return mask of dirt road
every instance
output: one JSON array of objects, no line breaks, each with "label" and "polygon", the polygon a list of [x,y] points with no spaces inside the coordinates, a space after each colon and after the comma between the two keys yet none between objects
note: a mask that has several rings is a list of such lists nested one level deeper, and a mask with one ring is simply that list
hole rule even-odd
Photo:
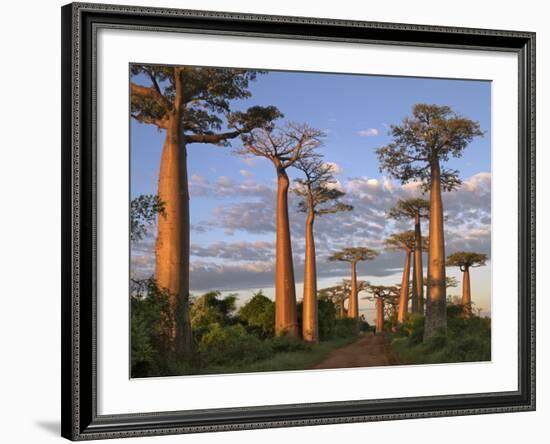
[{"label": "dirt road", "polygon": [[383,366],[401,364],[399,359],[386,341],[385,337],[381,336],[374,336],[369,334],[360,338],[351,344],[335,350],[328,355],[322,362],[313,367],[313,369],[347,368],[360,367]]}]

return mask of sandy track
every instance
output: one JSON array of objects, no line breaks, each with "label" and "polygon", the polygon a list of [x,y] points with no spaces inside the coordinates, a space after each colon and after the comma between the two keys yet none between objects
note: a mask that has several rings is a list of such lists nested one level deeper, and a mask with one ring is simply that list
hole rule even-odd
[{"label": "sandy track", "polygon": [[347,368],[379,366],[384,366],[401,364],[399,359],[388,344],[384,336],[376,336],[368,334],[351,344],[335,350],[328,355],[322,362],[313,367],[313,369]]}]

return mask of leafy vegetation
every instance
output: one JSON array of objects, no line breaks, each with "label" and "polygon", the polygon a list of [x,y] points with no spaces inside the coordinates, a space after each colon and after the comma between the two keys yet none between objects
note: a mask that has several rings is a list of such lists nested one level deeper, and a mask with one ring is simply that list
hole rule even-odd
[{"label": "leafy vegetation", "polygon": [[[158,288],[153,279],[135,282],[131,299],[131,319],[132,377],[145,377],[159,375],[171,375],[292,370],[312,367],[327,356],[333,350],[357,339],[357,320],[348,318],[336,319],[336,307],[332,301],[320,299],[318,303],[320,344],[313,344],[291,335],[274,335],[275,304],[260,291],[237,310],[236,303],[237,295],[231,294],[224,296],[218,291],[209,292],[191,300],[190,311],[190,320],[193,331],[193,345],[192,356],[178,359],[172,354],[163,352],[163,330],[172,328],[168,316],[170,309],[167,293]],[[370,326],[361,318],[359,326],[366,331]],[[298,319],[300,330],[302,320],[300,315]],[[300,306],[297,313],[303,313]]]},{"label": "leafy vegetation", "polygon": [[471,315],[465,317],[462,304],[449,301],[447,305],[447,334],[441,331],[429,339],[423,342],[425,317],[417,314],[410,314],[405,322],[398,327],[397,331],[387,334],[395,351],[405,363],[416,364],[491,361],[491,322],[490,318]]}]

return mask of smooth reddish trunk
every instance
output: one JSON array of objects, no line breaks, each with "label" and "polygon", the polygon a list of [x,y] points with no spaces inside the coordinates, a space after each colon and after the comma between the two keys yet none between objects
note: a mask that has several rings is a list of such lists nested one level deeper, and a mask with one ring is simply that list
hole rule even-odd
[{"label": "smooth reddish trunk", "polygon": [[411,251],[407,250],[406,253],[400,293],[398,313],[398,322],[401,323],[405,322],[407,316],[408,310],[409,288],[410,264],[411,255]]},{"label": "smooth reddish trunk", "polygon": [[383,331],[384,315],[384,303],[382,298],[376,298],[376,318],[375,329],[376,333],[382,333]]},{"label": "smooth reddish trunk", "polygon": [[469,267],[466,267],[463,272],[463,278],[462,299],[463,311],[466,316],[470,316],[472,312],[471,301],[471,295],[470,274]]},{"label": "smooth reddish trunk", "polygon": [[425,326],[425,338],[429,338],[435,335],[440,331],[445,332],[447,324],[446,313],[446,284],[445,261],[444,229],[443,224],[443,209],[441,191],[441,182],[439,161],[436,159],[431,166],[430,214],[429,223],[429,245],[428,268],[428,295]]},{"label": "smooth reddish trunk", "polygon": [[358,302],[357,279],[357,272],[356,268],[357,264],[356,262],[352,262],[351,288],[351,292],[348,304],[348,317],[354,319],[358,319],[359,315],[358,314]]},{"label": "smooth reddish trunk", "polygon": [[315,247],[313,231],[314,219],[315,215],[313,210],[310,209],[306,220],[305,241],[304,287],[303,288],[303,300],[302,333],[303,339],[308,342],[318,343],[318,312],[317,295],[316,272],[316,262]]},{"label": "smooth reddish trunk", "polygon": [[275,321],[275,330],[277,335],[287,334],[293,336],[298,336],[298,328],[296,307],[295,286],[288,211],[288,197],[289,179],[284,169],[278,167],[278,182],[277,199],[276,222],[276,259],[275,282],[275,302],[276,306]]},{"label": "smooth reddish trunk", "polygon": [[344,319],[346,317],[345,306],[344,307],[345,300],[342,300],[340,304],[340,314],[339,318],[342,319]]},{"label": "smooth reddish trunk", "polygon": [[[180,113],[174,112],[167,125],[165,143],[162,152],[158,185],[158,194],[160,201],[164,203],[164,215],[158,216],[158,231],[156,245],[156,280],[159,287],[167,290],[171,311],[173,317],[171,329],[162,333],[167,336],[170,348],[180,353],[188,354],[191,350],[191,328],[189,318],[189,202],[187,175],[187,162],[186,147],[182,139],[180,128]],[[165,330],[162,325],[160,330]]]},{"label": "smooth reddish trunk", "polygon": [[415,215],[415,245],[413,267],[413,292],[412,311],[415,313],[424,314],[424,294],[423,271],[422,246],[422,240],[420,220],[419,212],[417,211]]}]

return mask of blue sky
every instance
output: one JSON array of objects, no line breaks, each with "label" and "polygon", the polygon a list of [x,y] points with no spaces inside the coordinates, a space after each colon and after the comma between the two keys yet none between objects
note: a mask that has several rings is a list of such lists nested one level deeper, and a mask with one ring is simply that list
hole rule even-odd
[{"label": "blue sky", "polygon": [[[411,228],[386,221],[382,214],[398,199],[416,193],[411,187],[404,187],[379,172],[375,149],[390,142],[388,128],[410,114],[413,105],[417,103],[448,105],[455,111],[479,122],[486,135],[467,146],[463,158],[450,160],[446,166],[457,169],[466,184],[457,192],[443,195],[452,220],[448,225],[448,253],[460,249],[474,249],[490,253],[490,183],[491,159],[490,120],[491,82],[396,77],[271,71],[250,84],[251,98],[231,103],[234,110],[256,105],[276,105],[285,115],[284,121],[304,122],[327,133],[322,151],[326,161],[338,164],[338,181],[347,193],[346,199],[356,206],[353,216],[343,220],[344,215],[326,216],[315,225],[321,263],[333,249],[347,243],[379,246],[382,239],[393,230]],[[262,158],[244,158],[235,154],[232,149],[200,144],[189,146],[189,169],[191,197],[191,241],[195,248],[192,258],[191,283],[199,294],[208,289],[238,291],[246,300],[252,291],[261,288],[270,296],[273,290],[270,269],[272,265],[273,217],[272,192],[274,188],[275,172],[270,162]],[[144,125],[131,120],[131,195],[155,194],[164,133],[149,125]],[[399,281],[398,268],[403,261],[399,254],[383,252],[378,259],[363,266],[363,277],[374,283],[395,283]],[[295,201],[290,200],[291,221],[299,300],[301,279],[302,215],[295,211]],[[478,297],[485,311],[490,310],[490,266],[472,272],[473,298]],[[153,245],[153,237],[132,248],[132,257],[142,272],[152,272]],[[320,264],[320,287],[348,276],[345,269],[329,269],[330,265]],[[292,178],[299,177],[297,170],[288,170]],[[334,239],[334,229],[342,239]],[[238,147],[240,142],[236,139],[231,145]],[[460,294],[459,287],[450,293]],[[364,301],[362,309],[370,310]]]}]

